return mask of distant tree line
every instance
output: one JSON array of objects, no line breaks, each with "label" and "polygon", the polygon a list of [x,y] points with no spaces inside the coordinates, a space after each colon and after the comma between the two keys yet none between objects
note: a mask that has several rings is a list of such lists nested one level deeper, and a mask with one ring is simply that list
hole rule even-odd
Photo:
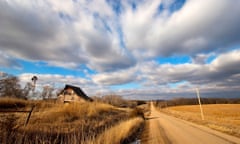
[{"label": "distant tree line", "polygon": [[22,90],[20,85],[19,83],[19,79],[15,76],[4,73],[1,73],[0,80],[0,96],[2,97],[6,96],[10,97],[25,98],[23,90]]},{"label": "distant tree line", "polygon": [[[157,106],[162,108],[167,107],[173,106],[186,105],[197,105],[198,103],[198,99],[196,98],[174,98],[176,99],[168,100],[157,100],[156,103]],[[204,104],[240,104],[240,98],[201,98],[201,103]]]},{"label": "distant tree line", "polygon": [[[34,98],[41,99],[51,99],[56,97],[57,89],[50,85],[46,85],[41,88],[39,92],[39,90],[35,90],[35,82],[33,85],[31,82],[27,82],[23,88],[22,88],[18,77],[5,73],[0,72],[0,97],[12,97],[26,99],[30,99]],[[36,77],[35,75],[32,79]],[[31,80],[31,78],[28,79]]]},{"label": "distant tree line", "polygon": [[124,99],[120,96],[118,95],[113,94],[109,95],[99,96],[95,96],[91,97],[95,100],[93,101],[96,101],[109,104],[114,106],[121,107],[135,107],[136,105],[136,103],[133,103],[128,101]]},{"label": "distant tree line", "polygon": [[96,101],[109,104],[114,106],[121,107],[126,107],[133,108],[137,106],[142,104],[146,104],[146,102],[145,101],[129,100],[124,99],[123,97],[115,94],[110,94],[112,95],[99,96],[95,96],[91,97],[95,100],[93,101]]}]

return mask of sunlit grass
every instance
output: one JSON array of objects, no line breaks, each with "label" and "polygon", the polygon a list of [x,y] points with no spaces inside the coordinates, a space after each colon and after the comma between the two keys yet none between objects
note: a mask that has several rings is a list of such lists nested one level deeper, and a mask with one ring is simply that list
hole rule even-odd
[{"label": "sunlit grass", "polygon": [[[55,122],[53,123],[64,122],[70,122],[83,118],[89,117],[93,117],[105,112],[109,112],[113,110],[114,110],[113,106],[101,103],[89,102],[85,102],[87,103],[81,103],[61,104],[57,104],[53,107],[49,107],[49,108],[44,110],[44,111],[39,110],[38,112],[35,112],[31,121],[31,123],[48,123]],[[33,119],[36,118],[38,119]]]},{"label": "sunlit grass", "polygon": [[168,113],[183,119],[198,123],[209,127],[226,133],[234,135],[240,137],[240,104],[210,104],[208,105],[203,105],[203,111],[205,120],[203,120],[202,121],[200,112],[199,105],[182,106],[170,107],[166,109],[163,109],[164,112]]},{"label": "sunlit grass", "polygon": [[[83,143],[90,142],[94,140],[98,141],[101,135],[106,138],[105,135],[114,135],[110,137],[117,137],[121,141],[133,132],[134,132],[137,127],[139,127],[139,122],[138,118],[142,120],[141,115],[142,113],[140,109],[119,108],[111,105],[97,102],[88,102],[80,103],[78,102],[66,104],[59,103],[46,101],[24,101],[28,105],[35,105],[32,115],[29,122],[27,126],[24,126],[25,121],[28,113],[13,113],[13,117],[11,117],[11,124],[7,120],[9,119],[7,114],[2,115],[4,119],[0,124],[0,138],[2,137],[9,139],[8,142],[13,143],[19,142],[28,144],[33,143]],[[2,130],[6,130],[8,129],[10,130],[9,134]],[[124,133],[123,133],[119,131],[122,128]],[[2,142],[0,139],[0,143],[4,143],[4,139]],[[107,141],[111,144],[113,142]],[[115,136],[119,134],[119,137]]]},{"label": "sunlit grass", "polygon": [[4,98],[0,98],[0,108],[5,109],[13,108],[18,109],[16,108],[21,108],[25,107],[30,104],[30,102],[26,100],[16,98],[6,97],[2,97]]},{"label": "sunlit grass", "polygon": [[139,117],[135,117],[137,118],[130,119],[122,122],[117,125],[110,128],[105,131],[97,137],[92,139],[92,140],[85,143],[89,144],[118,144],[122,143],[125,139],[139,128],[143,123],[143,119]]}]

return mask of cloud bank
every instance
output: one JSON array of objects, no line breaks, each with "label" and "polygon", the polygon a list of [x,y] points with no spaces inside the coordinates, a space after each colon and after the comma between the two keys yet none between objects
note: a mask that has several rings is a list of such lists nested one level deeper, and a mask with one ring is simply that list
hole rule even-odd
[{"label": "cloud bank", "polygon": [[[240,59],[240,29],[239,24],[240,2],[232,0],[211,0],[207,1],[195,0],[155,0],[139,1],[131,0],[123,1],[101,0],[95,0],[91,1],[79,0],[59,2],[54,0],[46,0],[26,1],[14,0],[10,1],[4,0],[0,2],[0,55],[2,59],[0,62],[2,69],[22,70],[20,76],[22,81],[26,81],[27,77],[34,74],[39,75],[42,79],[42,84],[49,82],[49,78],[57,83],[71,83],[85,87],[89,90],[91,94],[99,93],[99,91],[119,93],[128,97],[148,98],[148,94],[152,98],[182,96],[191,94],[194,88],[200,87],[205,94],[218,96],[224,92],[228,95],[239,93],[240,71],[239,67]],[[34,73],[24,73],[26,66],[19,61],[22,60],[35,64],[39,62],[43,62],[50,66],[79,71],[85,66],[85,75],[81,77],[70,74],[66,75],[60,74],[57,70],[55,74],[42,74],[36,70]],[[177,56],[188,56],[191,61],[183,63],[161,63],[161,58],[174,57]],[[114,87],[119,85],[119,90]]]}]

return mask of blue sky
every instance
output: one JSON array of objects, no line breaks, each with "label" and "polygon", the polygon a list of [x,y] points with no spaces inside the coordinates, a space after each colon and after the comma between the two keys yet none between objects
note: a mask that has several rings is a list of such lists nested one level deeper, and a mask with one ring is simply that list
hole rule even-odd
[{"label": "blue sky", "polygon": [[1,0],[0,5],[0,71],[18,76],[23,85],[29,81],[34,74],[39,77],[37,84],[39,92],[44,85],[52,85],[56,88],[60,88],[67,84],[79,85],[89,95],[117,94],[130,99],[168,99],[176,97],[195,97],[195,90],[197,86],[205,97],[216,97],[220,95],[224,97],[239,97],[240,85],[240,29],[239,24],[240,2],[232,0],[210,0],[206,1],[198,0],[102,0],[70,0],[62,2],[53,0],[22,1],[18,0]]}]

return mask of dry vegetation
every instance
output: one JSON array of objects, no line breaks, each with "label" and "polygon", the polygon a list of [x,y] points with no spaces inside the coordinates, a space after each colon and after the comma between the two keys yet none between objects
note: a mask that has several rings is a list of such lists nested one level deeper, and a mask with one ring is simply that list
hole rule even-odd
[{"label": "dry vegetation", "polygon": [[143,119],[138,117],[134,118],[133,118],[118,124],[118,125],[112,127],[108,129],[101,134],[97,137],[92,139],[93,140],[88,141],[87,144],[113,144],[128,143],[132,141],[131,136],[130,139],[125,139],[128,137],[132,135],[134,135],[134,133],[139,131],[139,125],[143,125]]},{"label": "dry vegetation", "polygon": [[235,136],[240,137],[240,104],[212,104],[208,105],[203,105],[203,109],[204,115],[205,120],[203,120],[202,121],[200,112],[199,105],[180,106],[172,107],[162,109],[160,110],[164,112],[180,118],[200,124],[207,126],[213,129],[227,133]]},{"label": "dry vegetation", "polygon": [[137,100],[126,100],[121,97],[122,96],[116,95],[112,94],[114,95],[110,95],[100,96],[102,97],[96,96],[92,97],[94,100],[95,101],[103,103],[105,103],[118,107],[124,107],[135,108],[137,106],[142,105],[147,103],[145,101]]},{"label": "dry vegetation", "polygon": [[[27,126],[23,127],[28,113],[1,113],[0,126],[0,143],[73,143],[92,143],[96,141],[101,144],[103,140],[109,143],[121,143],[127,140],[128,137],[135,134],[143,124],[143,120],[141,117],[143,114],[140,109],[118,108],[111,105],[97,102],[76,103],[64,104],[58,104],[53,102],[37,101],[30,101],[15,99],[6,98],[4,99],[0,99],[0,110],[13,109],[30,109],[33,104],[35,107],[29,122]],[[108,137],[115,137],[113,142],[109,141]],[[119,130],[120,129],[124,131],[122,134]]]},{"label": "dry vegetation", "polygon": [[4,97],[5,98],[1,98],[0,103],[0,109],[13,109],[24,108],[30,104],[30,102],[25,100],[16,98]]}]

